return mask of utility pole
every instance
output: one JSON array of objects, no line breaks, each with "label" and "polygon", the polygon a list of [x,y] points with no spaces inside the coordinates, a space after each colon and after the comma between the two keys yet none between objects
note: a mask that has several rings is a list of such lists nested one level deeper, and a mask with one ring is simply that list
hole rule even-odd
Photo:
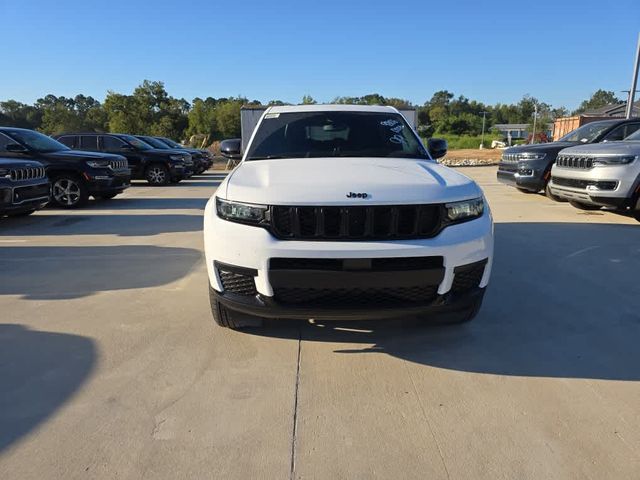
[{"label": "utility pole", "polygon": [[484,147],[484,140],[485,128],[485,124],[486,114],[489,112],[484,111],[482,112],[481,112],[483,116],[482,127],[482,133],[481,140],[480,149],[483,149]]},{"label": "utility pole", "polygon": [[640,34],[639,34],[633,73],[631,87],[629,92],[626,110],[626,118],[628,119],[632,117],[633,111],[633,107],[635,92],[637,84],[638,76],[638,71],[640,63]]},{"label": "utility pole", "polygon": [[534,104],[534,112],[533,129],[532,138],[530,144],[536,143],[535,142],[536,125],[537,115],[537,104]]}]

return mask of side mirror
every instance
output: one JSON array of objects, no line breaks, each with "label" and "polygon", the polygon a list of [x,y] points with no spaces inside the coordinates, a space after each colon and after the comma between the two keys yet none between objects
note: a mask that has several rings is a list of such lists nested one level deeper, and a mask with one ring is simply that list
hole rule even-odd
[{"label": "side mirror", "polygon": [[427,148],[429,153],[433,159],[438,159],[443,157],[447,154],[448,144],[446,140],[438,138],[430,138],[427,142]]},{"label": "side mirror", "polygon": [[22,145],[17,143],[13,143],[6,145],[6,151],[10,152],[19,153],[24,153],[28,152],[28,149]]},{"label": "side mirror", "polygon": [[235,139],[231,139],[223,140],[220,145],[220,150],[222,155],[227,158],[232,159],[241,159],[241,139]]}]

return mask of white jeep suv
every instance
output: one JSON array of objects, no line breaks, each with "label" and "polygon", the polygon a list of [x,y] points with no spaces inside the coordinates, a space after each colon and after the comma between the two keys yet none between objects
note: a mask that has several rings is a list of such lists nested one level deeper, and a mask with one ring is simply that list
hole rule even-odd
[{"label": "white jeep suv", "polygon": [[[396,108],[376,106],[314,105],[267,108],[255,129],[239,166],[226,177],[206,206],[204,224],[204,243],[213,318],[218,325],[234,328],[259,324],[263,318],[364,319],[422,315],[451,322],[471,321],[480,308],[490,274],[493,251],[493,225],[489,208],[478,185],[467,177],[433,161],[446,153],[446,141],[431,138],[427,149]],[[240,155],[240,140],[222,141],[221,150],[228,156]]]}]

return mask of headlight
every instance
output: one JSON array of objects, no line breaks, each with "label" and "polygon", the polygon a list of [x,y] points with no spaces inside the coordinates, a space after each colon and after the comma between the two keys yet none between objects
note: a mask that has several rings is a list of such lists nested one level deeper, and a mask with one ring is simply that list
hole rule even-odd
[{"label": "headlight", "polygon": [[593,166],[602,165],[600,166],[609,165],[619,165],[628,164],[634,161],[636,157],[634,156],[628,156],[630,155],[625,156],[619,155],[620,156],[615,156],[597,157],[593,159]]},{"label": "headlight", "polygon": [[0,177],[4,177],[9,178],[10,174],[9,170],[7,169],[0,169]]},{"label": "headlight", "polygon": [[263,205],[248,204],[236,202],[233,202],[216,198],[216,210],[219,217],[229,221],[252,224],[261,224],[267,220],[268,207]]},{"label": "headlight", "polygon": [[531,152],[527,153],[523,153],[519,154],[519,159],[522,160],[540,160],[545,158],[546,157],[546,153],[538,153]]},{"label": "headlight", "polygon": [[109,168],[111,165],[109,160],[90,160],[85,162],[87,165],[93,168]]},{"label": "headlight", "polygon": [[184,162],[184,157],[181,155],[169,155],[169,158],[174,161]]},{"label": "headlight", "polygon": [[472,219],[482,216],[484,209],[484,202],[483,198],[477,198],[475,199],[446,204],[445,206],[447,213],[447,219],[451,222],[455,223]]}]

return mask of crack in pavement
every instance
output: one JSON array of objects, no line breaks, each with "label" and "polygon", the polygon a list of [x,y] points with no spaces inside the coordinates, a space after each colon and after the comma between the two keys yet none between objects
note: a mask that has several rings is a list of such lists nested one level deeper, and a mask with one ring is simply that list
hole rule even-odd
[{"label": "crack in pavement", "polygon": [[296,450],[297,428],[298,399],[300,376],[301,354],[301,331],[299,327],[298,334],[298,340],[297,363],[295,387],[294,395],[293,418],[290,466],[290,480],[293,480],[295,475],[295,458]]}]

